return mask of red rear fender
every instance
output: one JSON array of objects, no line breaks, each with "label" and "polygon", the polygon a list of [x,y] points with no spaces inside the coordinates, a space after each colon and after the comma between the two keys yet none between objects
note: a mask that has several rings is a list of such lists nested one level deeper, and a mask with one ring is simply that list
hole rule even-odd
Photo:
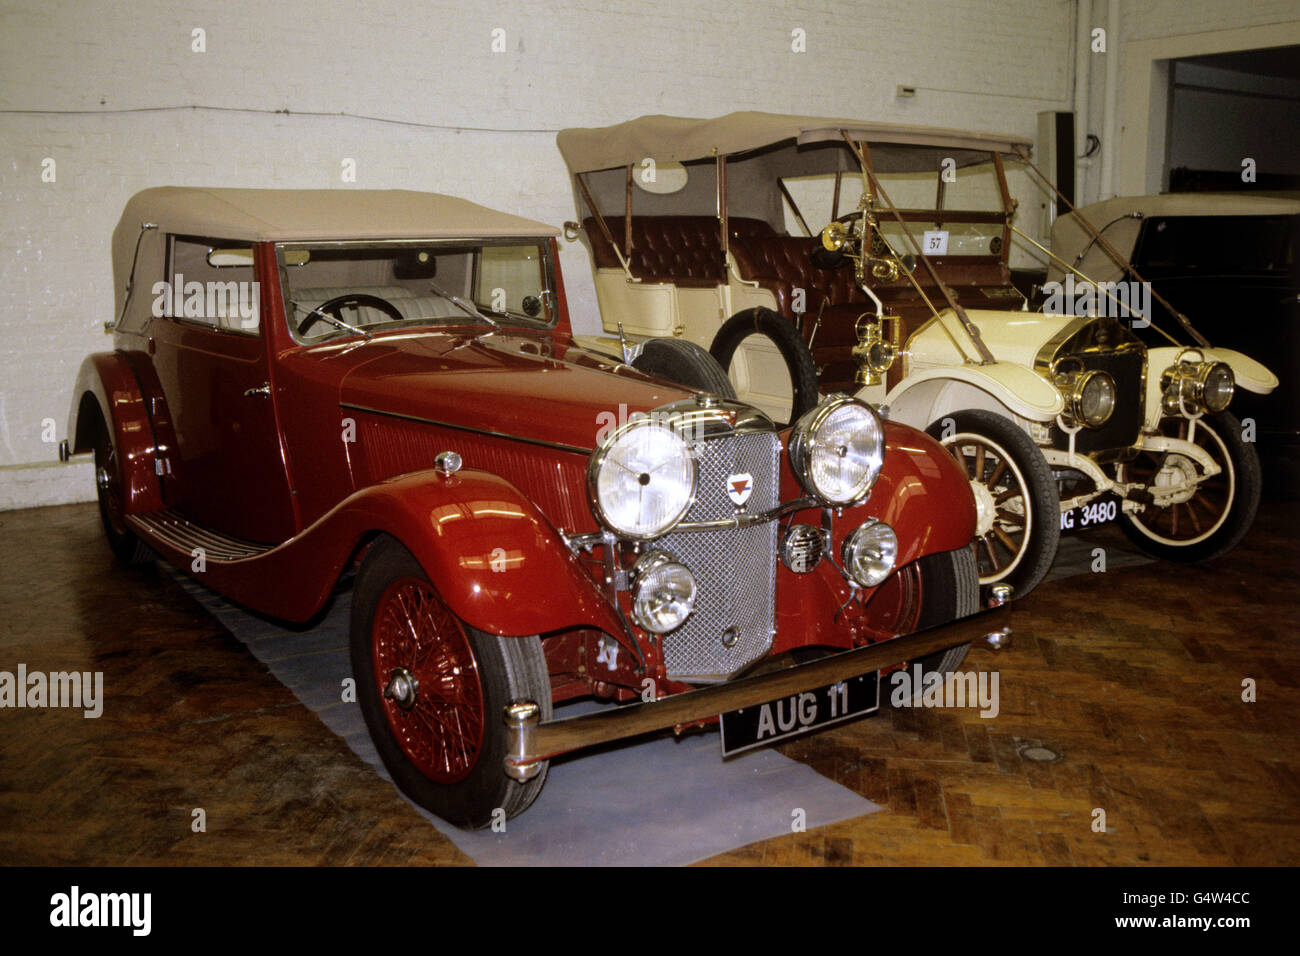
[{"label": "red rear fender", "polygon": [[121,485],[124,490],[124,512],[130,514],[151,511],[162,507],[161,493],[155,470],[155,441],[145,402],[134,373],[120,352],[92,354],[83,361],[74,389],[67,434],[73,454],[93,451],[98,422],[93,418],[95,409],[111,432],[121,471]]}]

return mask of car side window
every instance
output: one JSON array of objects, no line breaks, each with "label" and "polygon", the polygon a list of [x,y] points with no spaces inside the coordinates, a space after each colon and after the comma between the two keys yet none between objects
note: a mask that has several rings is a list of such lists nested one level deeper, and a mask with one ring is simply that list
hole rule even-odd
[{"label": "car side window", "polygon": [[209,238],[169,235],[166,280],[155,284],[153,307],[155,315],[198,324],[220,331],[257,336],[260,323],[260,291],[254,277],[252,248],[246,243]]}]

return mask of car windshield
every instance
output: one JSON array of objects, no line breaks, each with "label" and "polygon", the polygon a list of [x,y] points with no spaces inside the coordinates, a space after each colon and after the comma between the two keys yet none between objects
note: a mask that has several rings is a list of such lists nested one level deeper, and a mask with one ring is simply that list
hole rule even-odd
[{"label": "car windshield", "polygon": [[291,328],[299,341],[314,342],[359,332],[367,335],[389,329],[442,324],[525,325],[544,328],[554,322],[546,242],[542,240],[451,242],[441,240],[425,242],[325,243],[281,244],[279,260]]},{"label": "car windshield", "polygon": [[[940,156],[935,170],[898,172],[878,171],[877,176],[889,200],[900,210],[909,230],[927,254],[938,256],[984,256],[1000,254],[1003,228],[999,217],[1003,208],[996,170],[991,160],[962,166],[944,166]],[[855,172],[841,172],[838,203],[836,207],[836,173],[785,178],[784,183],[810,226],[856,211],[862,190],[862,176]],[[877,197],[875,208],[881,234],[895,251],[902,255],[913,251],[888,206]],[[794,235],[799,226],[787,208],[787,227]]]}]

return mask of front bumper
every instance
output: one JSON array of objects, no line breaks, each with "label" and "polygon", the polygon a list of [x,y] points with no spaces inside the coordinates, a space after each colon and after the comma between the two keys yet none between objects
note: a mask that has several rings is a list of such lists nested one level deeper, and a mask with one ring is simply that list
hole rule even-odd
[{"label": "front bumper", "polygon": [[540,709],[534,701],[514,701],[505,710],[508,737],[505,773],[516,780],[528,780],[540,770],[540,762],[568,752],[661,729],[686,725],[727,712],[752,706],[903,663],[961,644],[982,640],[995,634],[1010,635],[1010,588],[999,588],[989,609],[949,623],[769,673],[670,696],[660,700],[621,707],[611,711],[540,722]]}]

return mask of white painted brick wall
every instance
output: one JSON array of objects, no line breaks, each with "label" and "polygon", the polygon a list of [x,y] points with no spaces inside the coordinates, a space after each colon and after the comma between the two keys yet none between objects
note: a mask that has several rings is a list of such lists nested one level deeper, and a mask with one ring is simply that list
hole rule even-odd
[{"label": "white painted brick wall", "polygon": [[[415,188],[449,193],[557,224],[575,215],[570,187],[554,141],[554,130],[571,125],[602,125],[653,112],[706,116],[744,109],[835,115],[1035,134],[1037,110],[1070,108],[1072,4],[1023,0],[982,3],[894,0],[740,4],[727,0],[476,3],[455,0],[289,3],[273,0],[86,2],[7,0],[0,10],[0,386],[0,509],[91,497],[87,466],[32,468],[55,457],[55,446],[41,443],[41,421],[52,416],[62,437],[74,375],[84,355],[109,346],[100,324],[111,316],[110,236],[126,198],[139,189],[160,184],[347,188],[338,179],[342,157],[359,161],[358,187]],[[586,254],[574,244],[562,256],[576,327],[585,332],[599,327]],[[1133,29],[1165,29],[1175,4],[1150,4]],[[442,127],[427,128],[304,113],[346,112]],[[110,112],[197,104],[224,110]],[[807,31],[807,54],[791,53],[791,30]],[[507,53],[490,53],[491,30],[505,29]],[[57,161],[57,183],[40,182],[44,157]],[[205,29],[207,53],[191,53],[192,29]],[[900,82],[922,88],[913,101],[894,98]],[[1028,208],[1033,192],[1017,177],[1015,187]],[[1233,4],[1200,4],[1226,15]]]},{"label": "white painted brick wall", "polygon": [[1121,0],[1121,28],[1124,40],[1146,40],[1189,34],[1290,22],[1299,19],[1296,0],[1176,0]]}]

